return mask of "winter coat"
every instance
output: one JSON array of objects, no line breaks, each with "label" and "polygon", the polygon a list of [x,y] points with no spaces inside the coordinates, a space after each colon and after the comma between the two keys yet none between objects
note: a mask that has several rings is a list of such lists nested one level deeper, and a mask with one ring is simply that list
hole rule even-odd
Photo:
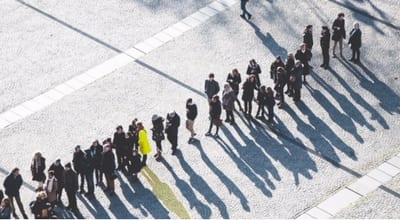
[{"label": "winter coat", "polygon": [[[57,191],[59,186],[58,185],[58,181],[54,176],[53,179],[52,183],[50,178],[47,179],[46,183],[46,187],[45,187],[47,195],[49,202],[53,202],[57,200]],[[49,189],[50,184],[51,184],[52,184],[51,189],[50,191]]]},{"label": "winter coat", "polygon": [[53,163],[48,170],[52,170],[54,171],[54,175],[55,177],[58,181],[58,188],[63,188],[64,186],[64,177],[65,173],[64,168],[61,164],[57,166],[55,163]]},{"label": "winter coat", "polygon": [[288,59],[286,62],[285,66],[284,67],[287,73],[290,74],[292,71],[295,65],[295,60],[293,59]]},{"label": "winter coat", "polygon": [[65,170],[64,179],[64,183],[65,191],[67,192],[76,193],[78,190],[78,176],[76,172],[71,169],[66,171]]},{"label": "winter coat", "polygon": [[90,148],[86,150],[85,149],[84,164],[84,173],[86,174],[93,173],[94,169],[95,159],[95,153],[96,151],[94,149],[94,153],[92,152]]},{"label": "winter coat", "polygon": [[116,152],[120,153],[119,152],[124,144],[125,140],[125,134],[124,132],[120,133],[115,132],[114,134],[113,143],[116,150]]},{"label": "winter coat", "polygon": [[277,72],[277,68],[280,67],[285,67],[285,65],[281,60],[278,62],[274,61],[271,65],[270,67],[270,71],[272,74],[276,74]]},{"label": "winter coat", "polygon": [[311,31],[305,30],[303,34],[303,43],[305,43],[307,48],[312,48],[313,44],[313,36]]},{"label": "winter coat", "polygon": [[254,97],[254,90],[258,89],[257,88],[256,83],[255,81],[251,82],[250,80],[246,80],[243,85],[243,89],[242,98],[243,101],[252,101]]},{"label": "winter coat", "polygon": [[234,109],[234,101],[236,100],[236,96],[234,91],[233,90],[225,91],[224,89],[222,96],[222,104],[224,109],[229,111],[233,111]]},{"label": "winter coat", "polygon": [[220,116],[222,111],[221,107],[221,103],[219,100],[215,102],[213,101],[211,102],[210,107],[209,113],[210,117],[211,120],[218,119],[220,119]]},{"label": "winter coat", "polygon": [[91,154],[93,149],[94,150],[94,154],[93,158],[92,165],[95,169],[101,169],[102,158],[103,146],[99,144],[95,146],[93,144],[90,148]]},{"label": "winter coat", "polygon": [[330,34],[329,30],[326,31],[321,33],[320,42],[320,44],[321,48],[325,49],[329,49],[330,45]]},{"label": "winter coat", "polygon": [[12,173],[8,175],[4,181],[3,185],[5,189],[5,193],[8,197],[12,197],[19,196],[19,191],[21,186],[23,182],[21,175],[15,176]]},{"label": "winter coat", "polygon": [[346,38],[345,25],[345,20],[340,20],[338,17],[334,22],[332,26],[332,30],[333,32],[332,36],[332,40],[337,41],[341,39],[341,38],[345,39]]},{"label": "winter coat", "polygon": [[351,45],[351,49],[356,50],[360,48],[362,44],[361,40],[361,36],[362,34],[360,30],[361,29],[352,29],[352,31],[350,33],[349,41],[347,42]]},{"label": "winter coat", "polygon": [[286,71],[284,71],[282,72],[277,74],[277,83],[275,87],[278,92],[279,89],[283,89],[287,82],[287,77],[288,79]]},{"label": "winter coat", "polygon": [[234,91],[237,96],[239,92],[239,85],[241,82],[241,78],[240,74],[234,75],[230,73],[229,73],[227,77],[227,80],[226,80]]},{"label": "winter coat", "polygon": [[273,108],[276,102],[275,103],[275,99],[273,93],[266,93],[266,103],[265,103],[268,109],[269,109]]},{"label": "winter coat", "polygon": [[140,170],[142,166],[140,165],[142,165],[141,158],[140,154],[137,154],[131,157],[131,159],[132,164],[131,165],[131,172],[135,174],[139,173]]},{"label": "winter coat", "polygon": [[303,53],[303,51],[299,49],[299,51],[298,49],[295,55],[295,58],[300,61],[303,65],[304,67],[303,71],[303,75],[308,75],[309,73],[309,63],[308,63],[311,59],[312,58],[312,54],[310,50],[306,49]]},{"label": "winter coat", "polygon": [[78,174],[83,173],[84,173],[85,163],[84,152],[81,150],[77,152],[74,152],[73,157],[73,161],[72,159],[74,169]]},{"label": "winter coat", "polygon": [[2,200],[3,200],[4,196],[4,194],[2,190],[0,190],[0,205]]},{"label": "winter coat", "polygon": [[267,101],[267,93],[265,91],[261,90],[259,90],[257,95],[257,99],[258,105],[265,106]]},{"label": "winter coat", "polygon": [[36,160],[32,160],[31,167],[32,179],[33,181],[37,181],[44,182],[46,178],[46,176],[44,173],[45,167],[46,169],[45,158],[41,157],[40,159],[39,157],[39,164]]},{"label": "winter coat", "polygon": [[293,83],[293,85],[292,83],[294,89],[301,89],[302,87],[302,79],[301,79],[303,72],[302,74],[303,70],[303,69],[300,65],[299,67],[295,67],[292,73],[293,73],[294,77],[295,77],[295,81]]},{"label": "winter coat", "polygon": [[194,121],[196,118],[198,113],[197,109],[197,105],[192,103],[191,105],[186,105],[187,113],[186,112],[187,119]]},{"label": "winter coat", "polygon": [[161,141],[165,139],[164,132],[164,120],[163,118],[159,116],[156,120],[152,121],[153,125],[152,132],[152,140],[156,141]]},{"label": "winter coat", "polygon": [[220,88],[218,82],[214,80],[205,80],[205,93],[206,93],[208,98],[211,98],[220,91]]},{"label": "winter coat", "polygon": [[1,206],[0,209],[0,219],[10,219],[11,217],[11,208],[10,206],[6,207]]},{"label": "winter coat", "polygon": [[[31,206],[31,210],[34,215],[34,218],[37,219],[48,219],[52,216],[49,216],[50,214],[49,210],[50,212],[51,205],[46,197],[44,200],[37,198],[33,203]],[[46,214],[47,212],[47,216],[42,214]]]},{"label": "winter coat", "polygon": [[151,147],[147,137],[147,133],[145,129],[141,129],[138,134],[138,143],[140,152],[144,155],[146,155],[151,152]]},{"label": "winter coat", "polygon": [[103,153],[103,157],[102,170],[106,176],[111,176],[111,174],[113,174],[116,168],[114,152],[113,154],[112,150],[110,150],[108,151]]},{"label": "winter coat", "polygon": [[170,117],[169,114],[167,115],[166,120],[166,124],[165,133],[169,136],[177,136],[178,134],[178,129],[180,125],[180,118],[178,114],[176,112],[174,116],[175,117]]},{"label": "winter coat", "polygon": [[260,74],[262,73],[260,72],[262,72],[260,67],[259,64],[257,64],[253,65],[249,64],[246,72],[247,75],[256,75],[256,76]]}]

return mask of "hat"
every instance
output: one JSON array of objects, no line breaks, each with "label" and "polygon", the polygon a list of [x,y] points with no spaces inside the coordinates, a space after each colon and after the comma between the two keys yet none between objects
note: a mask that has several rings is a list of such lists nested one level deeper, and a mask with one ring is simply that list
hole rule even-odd
[{"label": "hat", "polygon": [[158,117],[158,115],[157,114],[153,114],[152,117],[152,121],[155,121]]}]

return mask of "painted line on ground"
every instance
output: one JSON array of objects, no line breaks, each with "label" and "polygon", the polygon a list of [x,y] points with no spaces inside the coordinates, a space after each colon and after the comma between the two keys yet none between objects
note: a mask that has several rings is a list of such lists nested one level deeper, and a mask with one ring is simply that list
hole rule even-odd
[{"label": "painted line on ground", "polygon": [[[152,36],[138,43],[131,48],[80,74],[31,99],[20,104],[0,114],[0,129],[6,128],[8,126],[41,110],[60,100],[66,96],[110,74],[116,70],[131,63],[168,42],[180,36],[186,32],[198,26],[217,14],[226,10],[238,2],[238,0],[216,0],[167,28]],[[27,4],[23,4],[29,7],[34,8]],[[37,11],[39,9],[33,8]]]}]

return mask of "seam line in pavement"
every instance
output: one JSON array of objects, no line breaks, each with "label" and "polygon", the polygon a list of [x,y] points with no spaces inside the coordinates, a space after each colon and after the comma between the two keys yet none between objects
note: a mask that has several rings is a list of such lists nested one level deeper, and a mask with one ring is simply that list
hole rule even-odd
[{"label": "seam line in pavement", "polygon": [[228,9],[232,6],[236,4],[238,0],[217,0],[212,2],[181,20],[133,46],[132,48],[122,51],[109,45],[94,37],[51,15],[40,9],[21,0],[16,1],[33,10],[75,31],[119,53],[115,56],[101,63],[78,75],[77,75],[37,96],[32,98],[5,111],[0,114],[0,130],[49,106],[60,100],[66,96],[110,74],[120,68],[129,64],[179,36],[205,22],[212,17]]}]

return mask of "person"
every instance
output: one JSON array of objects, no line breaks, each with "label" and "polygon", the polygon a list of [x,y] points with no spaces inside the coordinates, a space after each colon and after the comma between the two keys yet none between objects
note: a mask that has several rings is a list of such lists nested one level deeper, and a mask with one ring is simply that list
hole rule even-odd
[{"label": "person", "polygon": [[121,171],[126,174],[127,168],[129,164],[129,157],[131,152],[130,151],[130,146],[129,146],[132,142],[132,140],[129,134],[129,132],[124,132],[124,137],[123,141],[120,146],[119,151],[121,158],[122,161],[121,162],[117,168],[116,170]]},{"label": "person", "polygon": [[90,199],[94,197],[94,174],[94,170],[95,152],[95,148],[92,152],[90,148],[84,151],[84,161],[83,159],[84,168],[83,168],[87,186],[87,191],[85,194],[86,197],[90,198]]},{"label": "person", "polygon": [[197,110],[197,105],[194,103],[193,102],[192,98],[188,98],[186,102],[186,116],[187,118],[186,123],[186,127],[190,132],[190,137],[188,141],[188,145],[189,144],[195,139],[193,139],[196,134],[194,130],[194,122],[196,118],[198,113]]},{"label": "person", "polygon": [[357,22],[356,21],[353,25],[353,29],[351,30],[349,39],[348,44],[350,44],[350,46],[352,50],[352,58],[349,60],[355,63],[359,63],[360,61],[360,49],[362,44],[361,37],[362,34],[360,29],[359,28],[359,23]]},{"label": "person", "polygon": [[43,186],[45,179],[46,181],[46,176],[44,173],[46,166],[45,159],[40,152],[36,152],[33,157],[30,169],[31,169],[32,176],[32,180],[38,182],[38,188],[44,187]]},{"label": "person", "polygon": [[59,158],[49,167],[49,171],[52,170],[54,171],[54,175],[58,182],[57,191],[56,190],[57,198],[57,202],[60,203],[61,203],[62,190],[63,190],[64,186],[64,179],[65,171],[63,166],[61,163],[61,159]]},{"label": "person", "polygon": [[[256,114],[256,118],[258,119],[262,119],[265,113],[266,97],[267,96],[266,92],[266,88],[263,84],[263,86],[261,86],[258,92],[257,96],[256,101],[258,105],[258,109]],[[260,114],[261,112],[261,116]]]},{"label": "person", "polygon": [[45,188],[45,192],[46,190],[48,200],[52,206],[53,208],[56,203],[57,203],[57,198],[58,186],[58,180],[55,176],[55,172],[53,170],[49,170],[48,173],[48,178],[46,182]]},{"label": "person", "polygon": [[273,63],[271,64],[270,69],[270,78],[273,79],[274,84],[276,84],[277,80],[277,71],[278,67],[284,67],[285,65],[282,61],[280,56],[277,56]]},{"label": "person", "polygon": [[133,134],[137,133],[136,132],[137,125],[136,124],[138,120],[137,118],[134,118],[129,126],[129,127],[128,131],[132,133]]},{"label": "person", "polygon": [[171,143],[172,155],[175,155],[176,153],[177,148],[178,144],[178,129],[180,125],[180,117],[175,111],[171,111],[173,112],[168,113],[166,119],[165,133],[167,134],[167,138],[170,143]]},{"label": "person", "polygon": [[142,169],[141,156],[138,152],[137,149],[133,149],[132,157],[132,161],[130,169],[130,173],[132,174],[132,180],[134,181],[138,180],[138,172],[139,174],[141,167]]},{"label": "person", "polygon": [[278,103],[278,107],[281,108],[283,107],[284,103],[284,95],[283,91],[285,84],[286,86],[287,80],[287,73],[285,69],[285,68],[280,66],[277,70],[277,82],[275,86],[275,91],[276,89],[280,102]]},{"label": "person", "polygon": [[67,195],[68,200],[68,204],[67,208],[72,210],[73,212],[77,211],[77,207],[76,194],[78,190],[78,176],[76,172],[71,168],[71,163],[67,163],[65,166],[65,170],[64,181],[65,186],[64,189]]},{"label": "person", "polygon": [[156,143],[157,151],[155,155],[154,156],[156,160],[156,161],[160,161],[162,157],[162,142],[165,138],[164,131],[164,118],[156,114],[155,113],[152,117],[152,123],[153,127],[151,128],[152,132],[152,138],[155,143]]},{"label": "person", "polygon": [[221,103],[218,95],[215,95],[212,99],[209,110],[209,114],[210,124],[208,132],[204,135],[207,136],[211,136],[211,131],[214,124],[216,127],[216,131],[214,135],[214,137],[219,137],[218,135],[219,127],[220,127],[222,122],[220,118],[222,110],[221,107]]},{"label": "person", "polygon": [[21,185],[22,187],[23,180],[21,176],[19,170],[20,172],[19,168],[14,168],[4,181],[3,185],[5,189],[5,193],[8,197],[10,201],[10,203],[12,214],[14,218],[17,218],[16,211],[15,213],[14,198],[16,201],[20,211],[23,216],[24,220],[28,218],[26,214],[20,197],[20,192],[19,192]]},{"label": "person", "polygon": [[305,43],[307,49],[311,51],[313,46],[313,34],[312,36],[313,26],[311,25],[307,25],[303,33],[303,43]]},{"label": "person", "polygon": [[240,111],[243,111],[241,104],[238,98],[239,90],[239,86],[241,82],[241,76],[237,69],[235,69],[237,68],[233,69],[231,73],[228,73],[227,80],[226,80],[229,84],[233,90],[236,96],[235,99],[236,103],[237,102]]},{"label": "person", "polygon": [[329,57],[330,39],[330,32],[328,26],[322,26],[320,41],[321,51],[322,49],[323,62],[321,65],[324,69],[328,69],[329,67]]},{"label": "person", "polygon": [[287,73],[287,88],[285,92],[286,95],[287,93],[290,98],[293,95],[291,94],[292,88],[292,82],[290,80],[290,76],[292,76],[292,72],[295,65],[295,61],[293,53],[289,53],[287,57],[285,65],[285,69]]},{"label": "person", "polygon": [[222,95],[222,102],[223,108],[226,112],[226,117],[225,122],[227,122],[231,124],[232,126],[235,122],[233,113],[234,107],[234,102],[236,98],[236,97],[235,93],[228,83],[227,82],[224,86],[224,89]]},{"label": "person", "polygon": [[2,190],[0,188],[0,205],[4,197],[4,194]]},{"label": "person", "polygon": [[132,157],[133,149],[135,146],[136,141],[137,143],[137,139],[136,135],[129,131],[125,133],[125,146],[123,154],[123,161],[122,166],[121,168],[124,174],[127,175],[129,174],[129,170],[131,166],[132,161]]},{"label": "person", "polygon": [[266,92],[266,104],[268,111],[268,122],[273,122],[274,112],[275,101],[274,97],[274,93],[271,87],[267,87]]},{"label": "person", "polygon": [[337,18],[334,21],[332,27],[333,34],[332,35],[332,40],[334,41],[333,50],[333,58],[337,58],[336,53],[336,49],[337,43],[339,43],[340,55],[342,57],[343,57],[342,53],[343,47],[343,39],[347,38],[346,37],[345,26],[345,22],[344,17],[345,17],[344,13],[339,13]]},{"label": "person", "polygon": [[115,185],[114,181],[116,177],[115,170],[116,166],[115,162],[115,158],[114,154],[112,150],[112,147],[110,142],[106,140],[106,141],[103,142],[103,157],[102,170],[105,176],[106,180],[106,188],[102,191],[107,192],[108,192],[110,196],[116,195],[115,194]]},{"label": "person", "polygon": [[256,81],[256,85],[259,87],[261,84],[260,78],[259,76],[261,73],[262,72],[260,67],[258,63],[254,60],[256,59],[251,59],[249,62],[249,64],[246,73],[248,76],[253,75],[255,76]]},{"label": "person", "polygon": [[207,96],[208,100],[209,104],[210,103],[213,96],[217,94],[220,90],[219,83],[216,81],[214,79],[215,76],[214,73],[210,73],[208,76],[208,80],[205,80],[205,92]]},{"label": "person", "polygon": [[73,156],[73,161],[72,159],[74,169],[80,177],[80,192],[82,193],[86,192],[84,190],[84,183],[85,175],[84,170],[85,164],[85,157],[84,153],[81,149],[80,145],[77,145],[74,150],[75,150]]},{"label": "person", "polygon": [[103,174],[101,170],[102,157],[103,147],[99,142],[98,140],[94,140],[92,143],[92,145],[90,147],[90,153],[92,154],[93,160],[93,164],[96,182],[96,186],[100,186],[100,184],[103,184]]},{"label": "person", "polygon": [[295,101],[299,101],[301,97],[301,92],[302,84],[301,77],[303,73],[303,69],[301,61],[297,60],[296,59],[295,66],[295,67],[293,71],[293,79],[291,80],[293,83],[293,100]]},{"label": "person", "polygon": [[120,125],[116,127],[116,131],[114,134],[113,142],[113,146],[115,149],[116,154],[117,158],[118,168],[120,168],[122,163],[123,158],[122,157],[122,148],[124,147],[125,139],[125,132],[123,131],[123,127]]},{"label": "person", "polygon": [[252,117],[251,113],[252,111],[252,103],[254,96],[254,90],[256,90],[257,89],[256,80],[254,75],[250,75],[246,80],[243,85],[242,87],[243,91],[242,95],[242,99],[244,102],[244,112],[246,116]]},{"label": "person", "polygon": [[295,57],[298,61],[299,59],[303,65],[303,73],[302,71],[303,77],[303,81],[306,82],[306,76],[309,75],[309,71],[310,67],[308,62],[310,61],[312,57],[312,53],[306,47],[304,43],[303,43],[299,45],[301,46],[300,47],[297,51],[295,55]]},{"label": "person", "polygon": [[142,122],[138,122],[137,125],[138,143],[139,150],[143,156],[141,167],[146,166],[147,156],[147,154],[151,152],[151,147],[147,137],[147,132],[144,127]]},{"label": "person", "polygon": [[53,213],[51,204],[48,199],[48,197],[45,191],[41,190],[36,193],[36,200],[31,203],[31,211],[34,216],[35,219],[47,219],[52,218],[55,213]]},{"label": "person", "polygon": [[11,218],[11,214],[12,210],[11,209],[10,200],[7,198],[5,198],[5,199],[1,201],[0,210],[0,219],[9,219]]},{"label": "person", "polygon": [[241,10],[242,12],[240,16],[245,19],[246,19],[246,14],[247,16],[247,18],[250,20],[252,16],[247,10],[246,5],[247,4],[249,0],[241,0],[241,6],[240,4]]}]

